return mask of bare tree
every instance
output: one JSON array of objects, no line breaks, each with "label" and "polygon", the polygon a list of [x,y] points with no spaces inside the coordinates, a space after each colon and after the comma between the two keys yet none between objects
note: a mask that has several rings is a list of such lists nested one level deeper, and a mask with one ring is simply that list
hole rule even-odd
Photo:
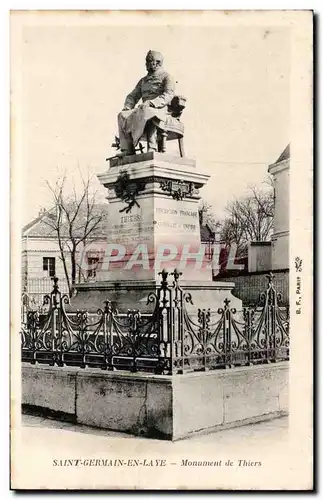
[{"label": "bare tree", "polygon": [[[96,203],[97,195],[97,191],[92,191],[91,180],[90,176],[85,180],[81,175],[82,187],[81,194],[77,194],[74,184],[70,195],[66,195],[66,175],[58,180],[54,186],[47,183],[48,187],[52,193],[54,206],[50,216],[43,219],[44,223],[51,227],[56,234],[61,258],[70,296],[71,296],[73,287],[79,278],[78,273],[77,253],[83,245],[85,247],[88,241],[93,239],[101,234],[100,226],[108,214]],[[68,264],[68,258],[70,261],[70,267]]]},{"label": "bare tree", "polygon": [[238,252],[244,252],[248,241],[269,241],[271,234],[273,225],[274,205],[274,194],[273,190],[262,190],[251,187],[250,192],[247,196],[237,199],[227,205],[226,210],[227,216],[222,222],[221,235],[221,239],[229,245],[234,242],[237,246]]}]

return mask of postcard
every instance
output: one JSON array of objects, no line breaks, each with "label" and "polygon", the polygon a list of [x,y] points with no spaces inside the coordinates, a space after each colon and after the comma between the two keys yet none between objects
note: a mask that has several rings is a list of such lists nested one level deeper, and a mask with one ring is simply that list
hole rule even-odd
[{"label": "postcard", "polygon": [[308,10],[246,11],[48,11],[11,11],[11,330],[11,489],[16,490],[199,490],[266,491],[313,490],[313,49],[313,12]]}]

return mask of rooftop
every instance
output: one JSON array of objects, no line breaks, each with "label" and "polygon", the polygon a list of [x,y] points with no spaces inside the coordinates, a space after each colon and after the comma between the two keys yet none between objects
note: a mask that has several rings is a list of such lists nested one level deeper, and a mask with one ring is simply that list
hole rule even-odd
[{"label": "rooftop", "polygon": [[290,144],[288,144],[284,150],[276,161],[275,163],[279,163],[288,159],[290,159]]}]

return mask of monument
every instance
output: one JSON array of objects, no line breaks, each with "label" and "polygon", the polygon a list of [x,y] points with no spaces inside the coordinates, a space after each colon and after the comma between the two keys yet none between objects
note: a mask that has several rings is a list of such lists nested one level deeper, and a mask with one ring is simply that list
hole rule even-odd
[{"label": "monument", "polygon": [[[31,312],[22,333],[22,358],[26,363],[22,372],[23,404],[28,408],[44,408],[67,416],[77,423],[160,439],[180,439],[194,434],[239,425],[286,414],[288,395],[287,389],[289,344],[287,320],[279,309],[272,275],[263,297],[263,308],[242,310],[241,301],[232,295],[233,283],[212,281],[212,268],[205,258],[201,243],[198,211],[199,193],[210,177],[198,169],[194,160],[185,157],[183,146],[184,127],[179,119],[186,100],[176,94],[169,75],[162,68],[162,55],[150,51],[146,59],[148,75],[141,80],[125,101],[133,107],[119,113],[120,153],[109,159],[109,169],[97,176],[107,191],[109,206],[108,240],[103,261],[95,282],[76,285],[76,293],[71,302],[72,311],[67,311],[68,298],[61,294],[56,278],[52,293],[45,297],[49,312],[40,323],[37,310]],[[179,155],[169,155],[166,151],[166,140],[178,139]],[[148,151],[144,153],[141,142],[145,139]],[[142,99],[144,105],[135,106]]]},{"label": "monument", "polygon": [[[77,293],[73,300],[73,307],[98,309],[107,298],[120,310],[146,308],[147,296],[159,286],[161,278],[159,274],[164,267],[170,272],[177,268],[181,275],[182,288],[192,291],[194,307],[205,307],[215,310],[223,304],[224,299],[229,299],[233,307],[241,310],[241,301],[232,295],[233,283],[212,281],[212,262],[206,261],[200,235],[198,207],[200,192],[210,177],[197,169],[195,160],[185,157],[183,144],[184,126],[180,119],[186,101],[184,97],[176,95],[173,79],[163,67],[163,57],[159,52],[149,51],[146,57],[147,74],[137,84],[132,92],[126,97],[123,109],[118,116],[120,153],[109,159],[109,169],[97,176],[107,190],[109,220],[107,229],[109,240],[101,267],[97,272],[96,283],[85,283],[76,285]],[[179,155],[171,155],[166,152],[166,141],[178,139]],[[143,152],[142,141],[147,142],[147,151]],[[135,107],[141,98],[142,103]]]}]

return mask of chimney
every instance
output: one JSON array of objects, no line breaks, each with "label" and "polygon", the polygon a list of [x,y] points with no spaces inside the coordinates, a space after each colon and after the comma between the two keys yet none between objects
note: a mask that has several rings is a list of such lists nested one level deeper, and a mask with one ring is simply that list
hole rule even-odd
[{"label": "chimney", "polygon": [[46,212],[46,210],[43,206],[42,208],[40,208],[38,215],[38,217],[42,217]]}]

